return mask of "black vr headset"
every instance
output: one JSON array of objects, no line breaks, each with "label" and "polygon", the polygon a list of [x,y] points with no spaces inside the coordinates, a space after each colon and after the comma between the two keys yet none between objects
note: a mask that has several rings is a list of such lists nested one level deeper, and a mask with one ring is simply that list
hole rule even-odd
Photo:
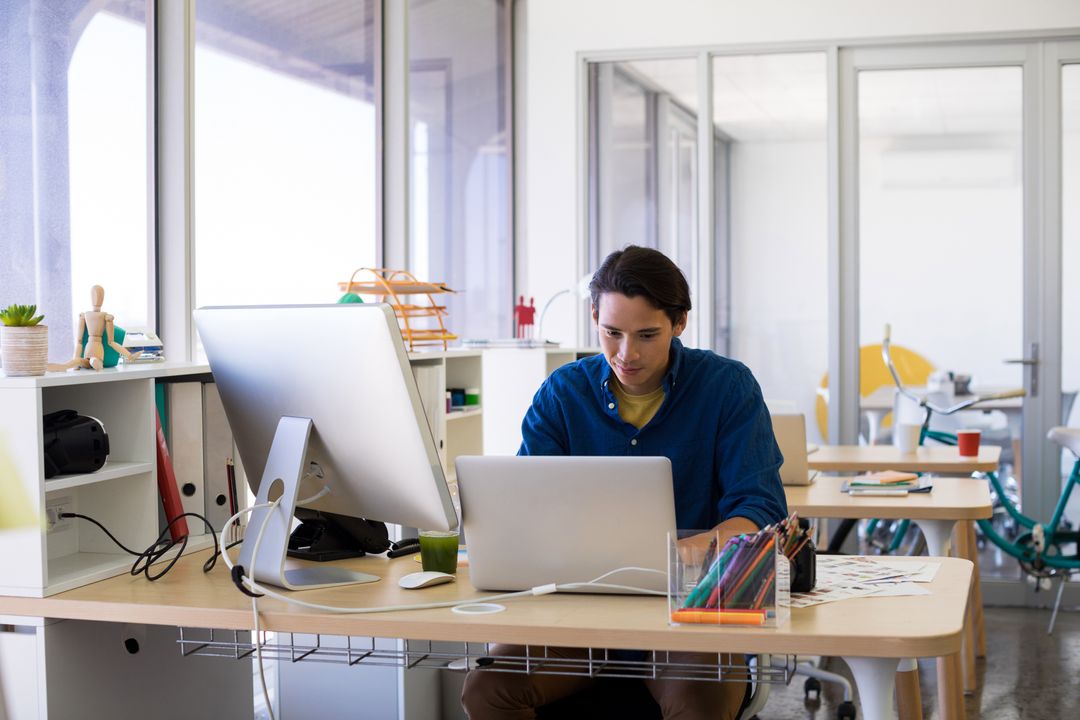
[{"label": "black vr headset", "polygon": [[45,415],[43,419],[44,463],[44,478],[50,478],[62,474],[78,474],[95,472],[104,465],[110,450],[109,439],[101,422],[94,418],[80,415],[75,410],[61,410]]}]

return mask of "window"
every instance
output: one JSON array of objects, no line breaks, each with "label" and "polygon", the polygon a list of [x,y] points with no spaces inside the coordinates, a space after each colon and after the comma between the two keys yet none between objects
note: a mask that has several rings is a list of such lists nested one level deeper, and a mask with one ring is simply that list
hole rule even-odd
[{"label": "window", "polygon": [[513,286],[510,90],[510,41],[509,2],[498,0],[411,0],[409,7],[409,99],[411,160],[409,270],[421,280],[444,282],[458,294],[438,297],[448,308],[447,328],[462,338],[508,338],[512,328]]},{"label": "window", "polygon": [[94,4],[90,14],[79,4],[47,5],[29,0],[11,0],[0,5],[0,27],[10,30],[0,44],[0,255],[0,307],[10,303],[37,304],[49,327],[50,361],[69,360],[74,346],[74,324],[78,313],[90,309],[90,286],[100,285],[106,289],[104,309],[115,316],[118,327],[149,327],[154,274],[148,271],[148,123],[146,2],[113,0]]},{"label": "window", "polygon": [[194,226],[196,305],[311,303],[333,302],[342,294],[337,285],[358,268],[375,266],[378,258],[375,51],[378,30],[375,1],[331,0],[261,6],[226,0],[201,0],[196,4]]},{"label": "window", "polygon": [[[689,283],[695,308],[699,306],[697,229],[698,219],[698,154],[697,141],[698,105],[695,58],[682,59],[592,63],[589,76],[590,88],[590,206],[589,271],[595,270],[609,253],[631,244],[660,249],[679,266]],[[698,329],[693,314],[681,340],[689,346],[697,345]]]}]

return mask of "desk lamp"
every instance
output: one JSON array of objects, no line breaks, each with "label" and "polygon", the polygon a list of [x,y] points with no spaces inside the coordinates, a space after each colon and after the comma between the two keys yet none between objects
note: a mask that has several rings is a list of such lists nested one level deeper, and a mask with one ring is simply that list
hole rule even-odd
[{"label": "desk lamp", "polygon": [[540,318],[537,330],[537,337],[542,340],[546,340],[543,330],[545,317],[550,307],[555,299],[562,295],[572,293],[579,301],[590,297],[589,285],[592,277],[592,274],[586,274],[572,287],[565,288],[556,292],[546,302],[541,311]]}]

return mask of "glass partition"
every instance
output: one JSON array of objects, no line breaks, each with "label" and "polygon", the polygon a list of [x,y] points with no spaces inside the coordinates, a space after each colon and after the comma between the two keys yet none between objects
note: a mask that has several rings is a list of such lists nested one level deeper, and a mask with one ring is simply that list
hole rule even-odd
[{"label": "glass partition", "polygon": [[[1067,64],[1062,67],[1062,241],[1062,400],[1063,410],[1062,423],[1071,427],[1080,427],[1080,403],[1076,402],[1080,385],[1080,205],[1071,199],[1080,197],[1080,64]],[[1070,452],[1062,451],[1062,482],[1064,483],[1076,459]],[[1080,516],[1080,497],[1074,492],[1073,502],[1065,515],[1075,522]]]},{"label": "glass partition", "polygon": [[[590,72],[589,160],[590,204],[589,270],[594,270],[609,253],[631,244],[657,248],[673,259],[687,277],[696,308],[701,297],[698,234],[698,103],[696,59],[681,59],[591,63]],[[689,346],[698,345],[698,329],[693,316],[681,339]]]},{"label": "glass partition", "polygon": [[154,272],[148,272],[148,251],[152,237],[148,217],[148,51],[145,2],[62,3],[48,9],[30,0],[9,0],[0,4],[0,28],[6,30],[0,42],[0,256],[0,307],[13,303],[38,305],[49,328],[49,356],[54,363],[70,359],[75,345],[74,331],[77,314],[90,309],[90,286],[99,284],[106,290],[104,310],[114,315],[119,327],[150,327],[150,299],[154,292]]},{"label": "glass partition", "polygon": [[[1022,102],[1023,70],[1019,67],[963,67],[858,72],[859,248],[860,344],[864,347],[880,345],[886,323],[892,325],[892,341],[912,354],[905,382],[938,394],[939,404],[946,404],[958,393],[953,376],[969,376],[971,391],[982,392],[1023,387],[1022,371],[1002,361],[1023,356],[1023,247]],[[1002,447],[1002,478],[1016,501],[1022,496],[1018,458],[1022,428],[1022,405],[1016,402],[986,412],[974,411],[934,419],[931,427],[947,431],[970,426],[981,430],[982,442]],[[865,436],[869,442],[890,442],[891,429],[884,416],[892,407],[891,380],[874,352],[864,353],[860,380]],[[1017,564],[999,553],[982,564],[984,576],[1016,576]]]},{"label": "glass partition", "polygon": [[806,415],[808,440],[819,443],[827,434],[823,400],[820,413],[817,408],[828,365],[828,253],[827,100],[826,59],[823,52],[765,55],[727,56],[713,58],[713,120],[717,141],[715,173],[718,201],[715,215],[718,340],[718,350],[747,364],[754,373],[773,412],[799,412]]},{"label": "glass partition", "polygon": [[411,0],[409,7],[409,123],[412,160],[410,171],[409,270],[421,280],[442,281],[458,293],[439,297],[448,309],[447,328],[462,338],[504,338],[512,335],[513,283],[511,141],[509,3],[498,0]]},{"label": "glass partition", "polygon": [[196,304],[332,303],[342,294],[338,287],[359,266],[375,266],[378,255],[377,204],[375,49],[377,34],[375,1],[334,0],[314,8],[305,3],[280,3],[272,14],[224,0],[200,0],[196,5],[194,104],[194,243]]}]

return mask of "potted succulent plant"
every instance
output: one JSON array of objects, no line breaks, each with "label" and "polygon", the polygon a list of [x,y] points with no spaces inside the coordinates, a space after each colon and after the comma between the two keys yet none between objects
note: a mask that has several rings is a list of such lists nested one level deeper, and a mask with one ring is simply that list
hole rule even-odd
[{"label": "potted succulent plant", "polygon": [[13,377],[42,375],[46,372],[48,353],[48,326],[40,325],[43,315],[35,315],[37,308],[35,304],[29,306],[13,304],[0,311],[0,320],[4,324],[0,329],[0,358],[2,358],[3,372],[6,376]]}]

